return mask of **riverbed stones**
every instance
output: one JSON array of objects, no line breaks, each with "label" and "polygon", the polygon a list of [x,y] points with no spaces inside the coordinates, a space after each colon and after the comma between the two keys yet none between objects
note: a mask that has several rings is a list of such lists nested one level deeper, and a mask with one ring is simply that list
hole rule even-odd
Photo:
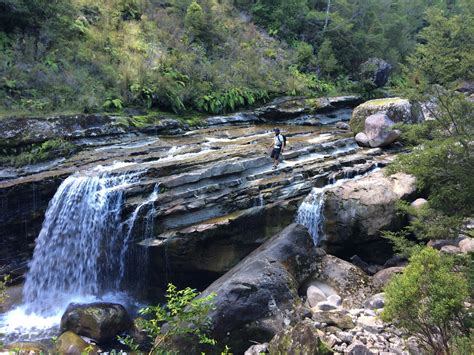
[{"label": "riverbed stones", "polygon": [[459,243],[459,248],[462,253],[466,254],[473,253],[474,251],[474,238],[464,238],[466,239],[462,239]]},{"label": "riverbed stones", "polygon": [[[50,352],[50,351],[47,346],[39,342],[16,342],[14,343],[10,343],[10,344],[6,346],[6,350],[9,350],[9,353],[22,354],[46,354]],[[3,349],[1,348],[0,348],[1,351]]]},{"label": "riverbed stones", "polygon": [[380,309],[384,308],[385,302],[385,293],[379,293],[372,296],[368,299],[366,300],[365,305],[367,308],[373,310]]},{"label": "riverbed stones", "polygon": [[384,330],[384,325],[382,321],[375,316],[368,316],[364,315],[359,317],[357,321],[357,325],[361,327],[363,329],[371,333],[379,333]]},{"label": "riverbed stones", "polygon": [[394,98],[389,98],[370,100],[358,106],[354,109],[350,123],[351,130],[356,134],[364,131],[365,120],[370,116],[374,114],[381,113],[385,114],[392,121],[396,123],[400,122],[407,123],[420,123],[424,119],[420,105],[410,103],[410,101],[406,99],[396,97]]},{"label": "riverbed stones", "polygon": [[310,320],[306,320],[299,323],[294,326],[279,332],[269,343],[268,349],[270,354],[309,354],[328,355],[332,353],[322,341],[319,336],[319,334]]},{"label": "riverbed stones", "polygon": [[56,351],[61,354],[81,354],[85,353],[90,354],[95,354],[99,353],[100,349],[96,345],[88,343],[76,334],[70,331],[66,331],[57,339],[56,344]]},{"label": "riverbed stones", "polygon": [[355,327],[355,324],[353,320],[348,311],[344,310],[333,310],[325,311],[315,310],[312,315],[312,319],[316,322],[323,324],[323,323],[329,326],[333,325],[341,329],[351,329]]},{"label": "riverbed stones", "polygon": [[373,277],[373,282],[381,288],[382,288],[388,284],[388,283],[394,276],[402,273],[404,269],[404,267],[390,267],[377,272]]},{"label": "riverbed stones", "polygon": [[79,335],[85,336],[93,339],[100,343],[112,340],[118,335],[127,330],[132,326],[132,320],[123,306],[119,304],[98,302],[89,304],[70,304],[61,319],[61,331],[71,331]]},{"label": "riverbed stones", "polygon": [[[349,249],[368,242],[380,240],[380,230],[399,230],[407,221],[397,213],[397,201],[411,199],[416,191],[416,181],[414,177],[403,173],[399,173],[387,177],[382,170],[357,180],[349,181],[342,185],[331,188],[326,191],[323,211],[324,217],[324,235],[320,243],[331,255],[342,249]],[[354,251],[366,260],[375,255],[368,255],[366,248],[362,251],[355,248]],[[365,251],[365,255],[361,255]]]},{"label": "riverbed stones", "polygon": [[317,287],[313,285],[312,285],[310,286],[309,286],[306,293],[308,306],[311,308],[311,307],[315,307],[318,303],[318,302],[325,301],[327,298],[323,291],[321,290]]}]

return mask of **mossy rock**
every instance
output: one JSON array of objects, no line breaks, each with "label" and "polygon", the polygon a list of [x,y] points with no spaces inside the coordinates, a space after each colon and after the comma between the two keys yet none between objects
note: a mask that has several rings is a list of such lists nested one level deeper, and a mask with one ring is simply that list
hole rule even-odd
[{"label": "mossy rock", "polygon": [[351,130],[355,133],[363,132],[365,128],[365,121],[367,117],[377,113],[385,113],[392,121],[396,123],[400,122],[405,123],[418,123],[422,122],[424,118],[421,108],[418,104],[412,104],[409,100],[397,97],[393,98],[387,98],[370,100],[358,106],[354,109],[350,123]]},{"label": "mossy rock", "polygon": [[98,302],[90,304],[73,304],[69,305],[61,320],[61,331],[71,331],[77,334],[91,338],[101,343],[115,339],[116,336],[131,328],[132,324],[132,320],[123,306],[119,304],[105,303]]},{"label": "mossy rock", "polygon": [[9,353],[20,354],[47,354],[51,352],[44,344],[37,342],[15,342],[17,343],[12,343],[7,346],[5,350],[9,350]]},{"label": "mossy rock", "polygon": [[60,336],[57,340],[56,345],[56,351],[61,354],[81,354],[86,353],[91,354],[95,354],[99,353],[100,349],[96,346],[88,343],[79,336],[71,331],[67,331]]},{"label": "mossy rock", "polygon": [[294,354],[317,355],[328,355],[333,353],[330,349],[320,338],[316,329],[310,320],[306,320],[299,323],[294,326],[280,332],[270,341],[268,349],[270,354]]}]

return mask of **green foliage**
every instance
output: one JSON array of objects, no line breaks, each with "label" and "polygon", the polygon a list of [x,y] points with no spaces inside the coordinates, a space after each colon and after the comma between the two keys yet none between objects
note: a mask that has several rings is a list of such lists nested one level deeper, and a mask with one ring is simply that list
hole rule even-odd
[{"label": "green foliage", "polygon": [[8,275],[7,275],[3,277],[3,280],[0,280],[0,305],[3,304],[8,297],[7,292],[6,294],[7,288],[7,286],[10,280],[10,276]]},{"label": "green foliage", "polygon": [[[26,114],[58,112],[66,108],[70,111],[95,112],[105,110],[115,111],[127,106],[138,106],[181,113],[196,108],[196,103],[208,95],[217,97],[207,106],[220,107],[223,112],[240,105],[235,90],[244,90],[244,102],[251,102],[292,91],[297,80],[288,69],[295,57],[277,41],[266,37],[251,23],[242,21],[232,5],[227,2],[179,0],[170,1],[167,7],[150,0],[114,0],[103,2],[92,0],[57,1],[51,2],[42,1],[4,0],[0,2],[0,18],[7,18],[0,26],[0,102],[3,111],[21,112]],[[305,91],[304,83],[299,83],[300,91]]]},{"label": "green foliage", "polygon": [[336,74],[339,69],[339,65],[333,50],[331,41],[329,39],[325,39],[319,49],[317,57],[317,63],[322,73],[327,76],[331,76]]},{"label": "green foliage", "polygon": [[20,167],[26,165],[38,163],[56,158],[68,156],[72,154],[78,150],[77,146],[63,139],[52,139],[39,144],[35,144],[30,147],[29,150],[19,153],[21,154],[10,156],[0,156],[0,164]]},{"label": "green foliage", "polygon": [[432,248],[426,248],[412,255],[409,264],[402,275],[395,276],[385,289],[386,297],[386,303],[381,317],[386,321],[393,321],[398,325],[417,337],[424,348],[429,351],[438,354],[450,354],[450,341],[455,335],[464,336],[469,335],[466,325],[466,311],[464,307],[464,302],[468,296],[468,290],[466,281],[461,272],[455,268],[455,261],[453,257],[444,256]]},{"label": "green foliage", "polygon": [[220,93],[212,93],[197,99],[195,103],[196,108],[201,111],[214,114],[232,111],[239,107],[247,105],[252,105],[257,102],[269,99],[268,93],[262,90],[252,90],[244,88],[232,88]]},{"label": "green foliage", "polygon": [[184,20],[185,28],[190,32],[194,34],[199,37],[205,30],[205,19],[203,10],[201,6],[194,0],[187,8],[186,15]]},{"label": "green foliage", "polygon": [[[212,300],[217,295],[213,294],[206,297],[196,297],[200,294],[195,290],[190,288],[179,290],[173,285],[169,284],[167,289],[166,300],[166,305],[162,306],[153,306],[142,309],[140,313],[144,315],[151,315],[154,317],[149,320],[142,320],[141,326],[154,341],[153,347],[149,353],[153,353],[167,350],[164,348],[166,341],[173,337],[183,335],[192,335],[197,337],[199,343],[204,344],[215,345],[216,341],[208,337],[208,331],[210,326],[208,314],[213,308]],[[162,327],[164,323],[167,327]]]},{"label": "green foliage", "polygon": [[474,78],[474,73],[472,69],[474,66],[474,20],[473,13],[469,11],[465,11],[461,14],[450,17],[441,11],[436,9],[430,9],[427,14],[427,20],[429,25],[422,30],[420,34],[421,43],[417,45],[415,51],[408,58],[408,65],[405,69],[405,74],[414,89],[415,93],[425,93],[429,90],[431,85],[436,84],[448,87],[458,79],[471,80]]},{"label": "green foliage", "polygon": [[123,109],[123,101],[119,98],[110,98],[106,100],[102,106],[106,111],[114,111]]}]

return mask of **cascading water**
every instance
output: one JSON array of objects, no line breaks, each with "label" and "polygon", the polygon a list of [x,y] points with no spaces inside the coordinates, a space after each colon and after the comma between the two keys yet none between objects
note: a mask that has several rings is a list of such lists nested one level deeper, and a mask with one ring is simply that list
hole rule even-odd
[{"label": "cascading water", "polygon": [[300,206],[297,213],[296,222],[305,226],[306,226],[313,240],[314,245],[317,246],[319,242],[319,238],[321,233],[322,227],[322,210],[324,203],[324,188],[313,188],[309,195],[305,198],[303,202]]},{"label": "cascading water", "polygon": [[[158,192],[156,188],[147,200],[138,206],[126,222],[122,224],[121,215],[123,200],[123,190],[139,181],[140,173],[113,174],[114,167],[98,167],[90,172],[73,174],[63,182],[50,202],[45,217],[41,231],[38,237],[23,292],[23,305],[9,312],[0,322],[0,332],[15,334],[28,333],[28,339],[35,339],[51,335],[49,331],[58,325],[61,316],[69,302],[91,302],[99,300],[127,303],[127,296],[120,292],[120,285],[126,273],[130,242],[139,215],[144,206],[155,200]],[[154,221],[146,217],[147,224]]]},{"label": "cascading water", "polygon": [[354,176],[349,172],[343,172],[343,176],[344,178],[337,180],[335,176],[329,176],[328,180],[329,184],[321,188],[313,188],[306,198],[303,201],[298,210],[295,222],[306,226],[315,246],[318,246],[321,234],[323,233],[324,221],[323,211],[325,191],[330,188],[341,185],[348,180],[357,180],[366,176],[370,173],[378,170],[378,164],[375,168],[361,175]]},{"label": "cascading water", "polygon": [[[146,269],[148,257],[148,248],[138,245],[138,243],[132,243],[132,238],[136,235],[140,236],[140,240],[145,240],[153,237],[154,227],[155,207],[153,203],[157,198],[160,190],[159,184],[156,184],[153,191],[150,195],[147,200],[138,205],[130,217],[125,223],[125,230],[124,247],[121,252],[120,257],[120,276],[117,280],[116,288],[119,288],[121,282],[125,281],[129,283],[133,283],[133,289],[137,290],[141,288],[140,280],[146,279],[147,269]],[[144,217],[139,224],[139,216],[143,215]],[[143,210],[148,207],[149,209],[144,215]],[[131,261],[140,260],[139,265]],[[130,267],[130,265],[138,266],[140,270],[135,267]],[[138,272],[141,276],[139,279],[136,276]]]}]

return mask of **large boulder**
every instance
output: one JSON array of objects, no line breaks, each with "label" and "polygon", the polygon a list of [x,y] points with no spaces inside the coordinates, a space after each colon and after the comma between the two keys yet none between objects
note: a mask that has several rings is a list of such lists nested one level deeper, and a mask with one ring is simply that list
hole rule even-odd
[{"label": "large boulder", "polygon": [[97,302],[89,304],[70,304],[61,319],[61,331],[71,331],[79,335],[85,336],[94,339],[100,343],[109,341],[113,339],[118,335],[127,330],[132,326],[132,320],[123,306],[119,304]]},{"label": "large boulder", "polygon": [[357,133],[355,138],[358,144],[362,146],[366,146],[374,148],[379,147],[384,147],[389,145],[395,141],[400,137],[400,131],[392,129],[394,122],[388,118],[386,114],[382,113],[378,113],[368,117],[365,121],[365,131]]},{"label": "large boulder", "polygon": [[321,355],[330,354],[334,353],[322,342],[316,329],[310,320],[306,320],[293,326],[280,332],[270,341],[268,348],[270,354],[294,354]]},{"label": "large boulder", "polygon": [[[305,227],[296,224],[292,224],[266,242],[219,279],[212,284],[202,293],[203,298],[213,293],[217,294],[214,303],[215,309],[209,313],[211,324],[211,336],[220,343],[229,345],[235,353],[242,353],[251,346],[250,340],[263,343],[272,339],[274,335],[286,326],[299,318],[296,314],[301,302],[298,291],[303,282],[313,273],[324,252],[314,247],[312,240]],[[180,351],[188,353],[195,353],[197,349],[183,348],[184,342],[177,342]]]},{"label": "large boulder", "polygon": [[389,98],[370,100],[358,106],[354,109],[350,123],[351,130],[355,133],[358,133],[364,131],[365,121],[371,115],[378,113],[385,113],[389,119],[396,123],[400,122],[407,123],[419,123],[423,121],[424,117],[421,108],[418,104],[413,104],[408,100],[397,97],[395,98]]},{"label": "large boulder", "polygon": [[349,262],[331,255],[324,255],[318,264],[317,270],[311,276],[308,283],[314,285],[317,280],[320,289],[332,291],[335,290],[342,298],[342,304],[344,308],[351,308],[363,306],[363,301],[376,292],[375,288],[371,281],[371,278],[360,269]]},{"label": "large boulder", "polygon": [[387,82],[389,78],[390,73],[392,69],[392,65],[381,59],[377,58],[370,58],[365,62],[360,65],[359,72],[359,77],[364,83],[368,84],[374,88],[379,88],[384,86]]},{"label": "large boulder", "polygon": [[84,353],[91,354],[95,354],[99,353],[100,349],[96,346],[88,343],[79,336],[71,331],[67,331],[60,336],[57,340],[56,345],[56,351],[60,354],[75,354],[79,355]]},{"label": "large boulder", "polygon": [[411,199],[416,191],[416,182],[414,177],[403,173],[399,173],[389,176],[385,176],[383,171],[378,171],[360,179],[349,181],[344,184],[328,189],[325,194],[325,200],[323,209],[324,219],[324,233],[321,239],[321,246],[332,254],[344,250],[351,250],[352,254],[356,253],[365,259],[370,260],[370,255],[363,255],[363,251],[358,250],[357,246],[370,242],[380,241],[380,230],[396,230],[402,227],[407,220],[397,213],[397,201]]}]

